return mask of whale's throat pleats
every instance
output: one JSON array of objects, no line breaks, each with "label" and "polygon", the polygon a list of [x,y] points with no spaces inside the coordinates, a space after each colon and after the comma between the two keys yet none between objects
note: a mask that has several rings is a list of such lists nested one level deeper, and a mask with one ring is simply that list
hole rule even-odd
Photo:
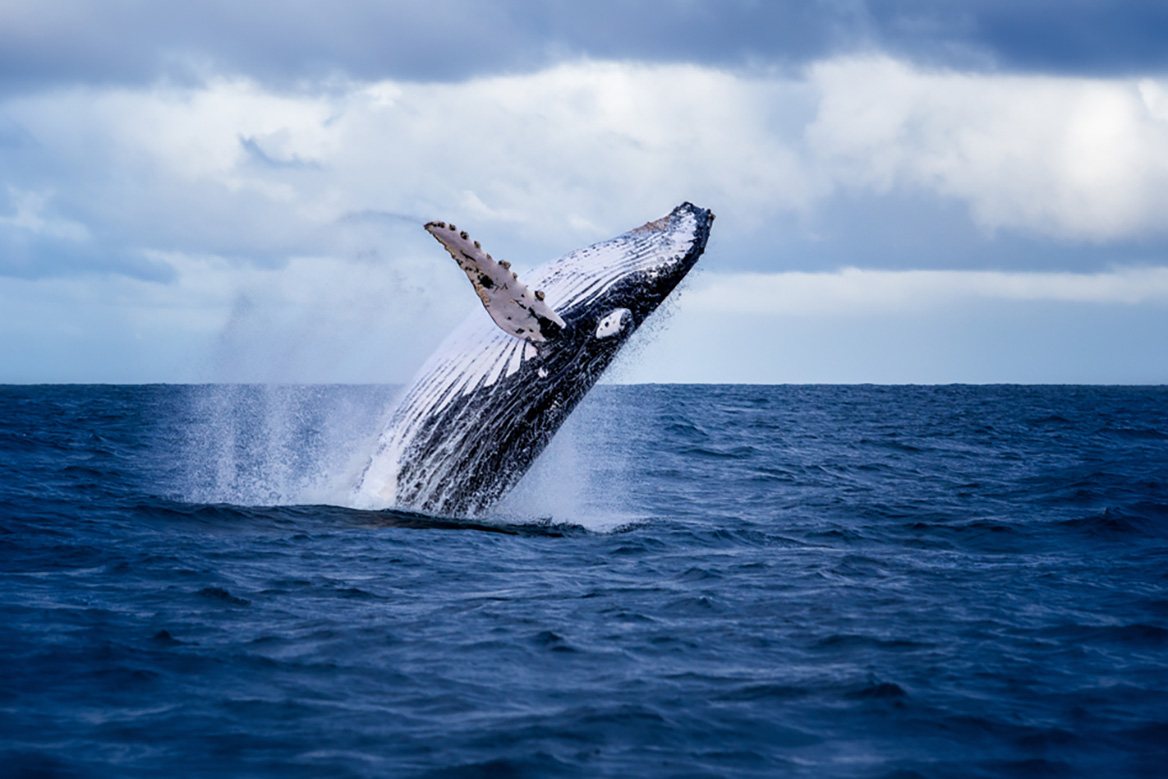
[{"label": "whale's throat pleats", "polygon": [[539,343],[555,337],[566,327],[564,320],[545,302],[543,291],[532,292],[519,280],[507,261],[496,261],[482,249],[479,243],[470,239],[467,233],[443,222],[430,222],[424,226],[447,250],[469,278],[485,308],[495,323],[508,334],[527,341]]}]

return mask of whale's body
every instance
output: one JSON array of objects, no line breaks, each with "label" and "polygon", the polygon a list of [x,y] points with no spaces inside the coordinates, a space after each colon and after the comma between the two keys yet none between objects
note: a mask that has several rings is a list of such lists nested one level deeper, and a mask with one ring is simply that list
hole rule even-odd
[{"label": "whale's body", "polygon": [[[714,214],[686,202],[664,217],[617,237],[571,253],[528,273],[512,294],[520,308],[505,308],[491,297],[507,279],[465,234],[440,222],[427,225],[470,276],[488,310],[478,310],[448,337],[407,387],[354,491],[355,504],[372,508],[390,507],[437,515],[467,517],[482,514],[516,484],[580,400],[591,389],[627,339],[663,301],[695,263],[705,248]],[[499,312],[520,310],[542,334],[511,322]],[[523,286],[540,290],[531,295]]]}]

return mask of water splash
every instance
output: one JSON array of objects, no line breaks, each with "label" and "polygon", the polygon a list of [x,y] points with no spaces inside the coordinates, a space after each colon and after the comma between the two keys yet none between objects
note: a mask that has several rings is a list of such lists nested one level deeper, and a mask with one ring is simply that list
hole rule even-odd
[{"label": "water splash", "polygon": [[[170,466],[171,496],[186,503],[256,507],[314,505],[363,508],[354,504],[353,486],[376,447],[377,438],[396,403],[400,387],[380,385],[223,385],[190,386],[178,411],[175,449]],[[644,520],[623,507],[630,453],[612,442],[621,440],[618,428],[624,424],[615,395],[601,388],[585,400],[515,490],[481,521],[507,526],[549,525],[581,528],[593,532],[611,532]]]},{"label": "water splash", "polygon": [[260,506],[322,504],[347,506],[353,483],[369,458],[398,388],[390,386],[254,385],[207,385],[194,388],[187,400],[186,425],[180,444],[182,463],[178,471],[177,497],[190,502]]},{"label": "water splash", "polygon": [[601,386],[586,397],[561,428],[552,441],[512,492],[506,496],[490,515],[497,522],[530,522],[534,517],[556,524],[576,525],[597,533],[613,532],[645,521],[645,516],[630,512],[627,503],[631,450],[621,442],[628,440],[619,429],[629,421],[622,418],[616,395]]}]

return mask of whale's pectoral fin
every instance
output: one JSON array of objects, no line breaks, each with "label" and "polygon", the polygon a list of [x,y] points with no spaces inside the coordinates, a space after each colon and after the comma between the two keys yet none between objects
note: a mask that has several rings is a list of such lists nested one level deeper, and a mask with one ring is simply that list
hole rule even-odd
[{"label": "whale's pectoral fin", "polygon": [[443,222],[430,222],[424,226],[447,250],[467,275],[488,313],[499,327],[512,336],[536,343],[555,337],[567,324],[544,300],[544,294],[540,291],[531,292],[517,277],[507,261],[497,261],[481,249],[479,243],[470,239],[467,233]]}]

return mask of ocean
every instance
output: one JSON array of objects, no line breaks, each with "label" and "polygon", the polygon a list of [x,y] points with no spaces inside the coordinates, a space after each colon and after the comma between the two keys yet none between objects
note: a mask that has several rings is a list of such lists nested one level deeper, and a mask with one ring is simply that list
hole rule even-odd
[{"label": "ocean", "polygon": [[1168,770],[1168,388],[1061,386],[601,386],[589,395],[523,483],[493,514],[468,521],[343,507],[394,396],[391,386],[79,386],[0,386],[0,774],[9,777],[774,777],[1163,776]]}]

